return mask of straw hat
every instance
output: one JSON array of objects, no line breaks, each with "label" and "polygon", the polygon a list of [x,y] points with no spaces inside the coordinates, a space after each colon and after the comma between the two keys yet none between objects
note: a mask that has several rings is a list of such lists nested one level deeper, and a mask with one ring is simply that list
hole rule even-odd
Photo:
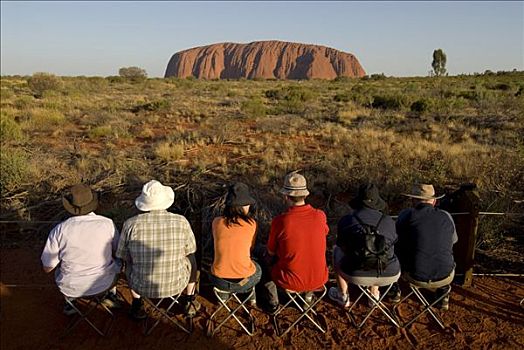
[{"label": "straw hat", "polygon": [[281,188],[280,193],[284,194],[291,197],[300,197],[304,196],[304,197],[309,195],[309,191],[307,189],[307,183],[305,177],[302,175],[297,173],[297,171],[293,171],[286,176],[284,182],[284,186]]},{"label": "straw hat", "polygon": [[444,195],[436,196],[435,195],[435,191],[433,185],[429,184],[415,184],[412,188],[411,194],[404,194],[402,195],[406,196],[419,199],[427,199],[425,200],[434,199],[439,199],[444,197]]},{"label": "straw hat", "polygon": [[142,211],[161,210],[169,208],[173,204],[174,200],[174,192],[171,187],[162,185],[159,181],[155,180],[151,180],[143,186],[141,195],[135,199],[135,204],[138,209]]},{"label": "straw hat", "polygon": [[66,194],[62,198],[62,202],[65,209],[70,213],[74,215],[84,215],[89,213],[95,210],[98,206],[98,197],[97,193],[93,191],[88,185],[82,184],[76,184],[70,188]]}]

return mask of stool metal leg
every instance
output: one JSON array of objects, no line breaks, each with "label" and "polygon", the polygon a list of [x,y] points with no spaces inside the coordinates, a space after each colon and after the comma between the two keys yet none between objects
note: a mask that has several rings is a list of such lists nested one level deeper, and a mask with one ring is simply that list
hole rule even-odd
[{"label": "stool metal leg", "polygon": [[[255,325],[254,318],[246,307],[245,303],[252,298],[255,292],[254,288],[250,291],[247,297],[242,301],[236,293],[231,292],[226,300],[222,300],[222,299],[219,295],[220,292],[226,292],[224,291],[220,291],[214,287],[214,292],[218,300],[220,305],[218,309],[213,313],[208,321],[208,336],[213,336],[218,330],[221,326],[222,327],[232,316],[236,321],[248,335],[253,336],[255,329]],[[224,307],[227,311],[229,316],[225,317],[211,332],[211,328],[213,320]],[[249,330],[235,314],[242,308],[248,316],[249,320],[250,329]],[[234,299],[238,305],[233,309],[228,306],[228,302]]]},{"label": "stool metal leg", "polygon": [[[376,309],[379,309],[396,327],[400,327],[400,323],[395,314],[392,312],[384,305],[383,300],[386,296],[390,289],[391,289],[393,285],[392,283],[377,301],[372,294],[367,290],[366,286],[357,285],[361,292],[359,296],[356,300],[350,307],[347,311],[348,316],[355,327],[360,328],[364,325],[367,320]],[[358,302],[364,295],[374,304],[360,323],[357,323],[356,319],[352,312],[353,309]]]},{"label": "stool metal leg", "polygon": [[[273,316],[273,321],[277,335],[277,336],[282,337],[290,331],[301,319],[305,317],[311,321],[322,333],[327,332],[318,323],[316,320],[309,315],[310,312],[316,316],[317,314],[314,308],[323,298],[327,292],[327,288],[323,285],[322,293],[320,297],[309,305],[299,293],[295,292],[286,291],[289,298],[286,304],[285,304],[278,309]],[[299,317],[282,333],[277,319],[277,318],[280,313],[288,306],[292,303],[294,303],[301,313]],[[303,305],[307,305],[308,306],[304,309],[300,303],[301,301]]]},{"label": "stool metal leg", "polygon": [[[72,320],[64,332],[62,336],[66,336],[83,320],[87,322],[100,336],[106,336],[109,332],[114,320],[114,315],[110,309],[105,306],[102,302],[106,295],[105,293],[103,296],[96,296],[83,298],[79,298],[78,297],[79,301],[83,299],[86,303],[86,309],[84,312],[79,308],[70,300],[67,298],[65,298],[66,303],[72,307],[76,312],[76,319]],[[99,305],[111,316],[111,320],[105,332],[95,325],[88,317],[92,312],[96,310]]]},{"label": "stool metal leg", "polygon": [[407,323],[404,326],[404,328],[407,328],[426,312],[429,312],[442,329],[446,328],[443,322],[439,316],[432,310],[432,307],[448,296],[451,290],[451,286],[448,285],[445,293],[431,303],[429,303],[417,286],[411,286],[412,292],[414,292],[410,294],[415,294],[419,300],[420,300],[424,307],[424,309],[417,315]]},{"label": "stool metal leg", "polygon": [[[164,317],[188,334],[192,332],[179,322],[178,322],[175,317],[170,316],[168,313],[174,305],[178,303],[178,300],[181,294],[173,297],[163,298],[159,300],[155,305],[150,299],[143,297],[143,298],[153,309],[160,313],[162,317]],[[159,317],[151,326],[147,327],[147,318],[146,318],[144,331],[145,335],[151,334],[152,330],[158,325],[161,320]],[[162,309],[160,306],[165,299],[170,299],[170,303],[166,309]]]}]

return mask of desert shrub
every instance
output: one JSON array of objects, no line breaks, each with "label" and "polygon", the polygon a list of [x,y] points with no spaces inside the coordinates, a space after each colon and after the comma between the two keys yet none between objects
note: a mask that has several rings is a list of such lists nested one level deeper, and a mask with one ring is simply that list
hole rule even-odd
[{"label": "desert shrub", "polygon": [[286,87],[283,87],[279,89],[273,89],[265,91],[265,96],[270,99],[278,101],[278,105],[273,109],[273,113],[276,114],[286,113],[295,114],[304,112],[306,106],[305,102],[310,101],[314,96],[313,91],[308,88],[297,86],[290,86]]},{"label": "desert shrub", "polygon": [[410,109],[411,111],[416,112],[423,113],[429,111],[431,107],[432,101],[428,99],[419,99],[411,104]]},{"label": "desert shrub", "polygon": [[18,123],[10,116],[3,109],[0,113],[0,142],[5,143],[3,142],[10,141],[19,141],[22,137],[22,131]]},{"label": "desert shrub", "polygon": [[38,73],[34,73],[28,80],[28,85],[31,90],[36,98],[41,98],[45,91],[56,90],[60,89],[62,86],[62,82],[60,78],[54,75],[49,73],[40,72]]},{"label": "desert shrub", "polygon": [[408,105],[409,101],[407,96],[403,95],[373,95],[373,101],[371,104],[372,107],[375,108],[387,110],[388,109],[393,109],[398,110]]},{"label": "desert shrub", "polygon": [[183,157],[184,153],[184,144],[176,144],[168,141],[164,141],[159,143],[155,146],[153,151],[156,158],[163,161],[172,161],[177,160]]},{"label": "desert shrub", "polygon": [[114,84],[119,84],[124,82],[125,80],[126,79],[120,76],[109,76],[105,78],[109,83]]},{"label": "desert shrub", "polygon": [[266,107],[262,99],[256,97],[249,100],[242,102],[241,107],[242,112],[251,117],[261,117],[265,115],[266,115]]},{"label": "desert shrub", "polygon": [[112,126],[108,125],[103,125],[105,126],[100,126],[93,128],[89,130],[88,135],[91,138],[98,138],[110,136],[113,132]]},{"label": "desert shrub", "polygon": [[133,113],[137,113],[142,111],[147,112],[156,112],[169,110],[171,106],[171,102],[168,100],[164,99],[162,100],[158,100],[141,104],[133,107],[131,110]]},{"label": "desert shrub", "polygon": [[33,128],[47,130],[58,126],[63,124],[66,120],[66,119],[63,113],[57,110],[53,110],[40,108],[34,108],[29,111],[29,119],[25,123],[25,128]]},{"label": "desert shrub", "polygon": [[342,92],[337,92],[333,98],[334,101],[339,102],[349,102],[351,99],[349,92],[346,91]]},{"label": "desert shrub", "polygon": [[134,66],[132,67],[123,67],[119,69],[119,76],[123,78],[127,79],[133,82],[139,82],[143,81],[147,78],[147,74],[145,70],[141,68]]},{"label": "desert shrub", "polygon": [[0,189],[3,193],[12,191],[21,186],[26,180],[29,173],[29,169],[27,155],[23,151],[15,149],[3,149],[0,153]]}]

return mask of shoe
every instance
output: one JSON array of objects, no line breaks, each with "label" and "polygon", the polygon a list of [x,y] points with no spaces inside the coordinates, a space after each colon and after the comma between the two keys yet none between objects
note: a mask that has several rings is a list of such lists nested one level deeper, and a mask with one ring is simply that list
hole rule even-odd
[{"label": "shoe", "polygon": [[268,304],[267,307],[266,312],[271,315],[274,315],[279,308],[279,304]]},{"label": "shoe", "polygon": [[185,316],[190,318],[194,317],[201,307],[201,304],[196,300],[196,296],[194,295],[190,295],[192,296],[185,296],[184,301],[183,299],[183,304]]},{"label": "shoe", "polygon": [[254,307],[258,306],[257,305],[256,299],[252,299],[248,300],[248,302],[249,306]]},{"label": "shoe", "polygon": [[123,302],[117,294],[112,293],[108,293],[101,303],[105,306],[109,308],[115,309],[116,308],[122,308]]},{"label": "shoe", "polygon": [[314,298],[314,293],[312,292],[306,292],[304,297],[304,301],[309,305],[313,302]]},{"label": "shoe", "polygon": [[223,293],[219,292],[218,294],[218,298],[223,302],[224,302],[230,297],[230,293]]},{"label": "shoe", "polygon": [[146,318],[147,318],[147,314],[144,309],[143,304],[143,302],[141,298],[133,298],[131,308],[129,313],[131,318],[135,320],[142,320]]},{"label": "shoe", "polygon": [[449,310],[449,295],[448,295],[442,299],[436,306],[440,308],[440,310]]},{"label": "shoe", "polygon": [[349,294],[343,295],[339,290],[337,287],[331,287],[328,292],[328,297],[342,307],[347,308],[350,306]]},{"label": "shoe", "polygon": [[64,305],[63,309],[63,313],[68,316],[69,316],[73,315],[77,313],[77,309],[76,311],[70,304],[66,302]]},{"label": "shoe", "polygon": [[[371,292],[371,290],[369,290],[370,294],[372,295],[374,299],[378,301],[380,298],[380,292],[378,290],[375,292]],[[368,303],[369,307],[374,307],[375,305],[375,304],[372,300],[368,300]]]},{"label": "shoe", "polygon": [[400,291],[397,291],[392,294],[388,296],[388,297],[390,301],[391,302],[396,304],[400,302],[401,300],[401,295]]}]

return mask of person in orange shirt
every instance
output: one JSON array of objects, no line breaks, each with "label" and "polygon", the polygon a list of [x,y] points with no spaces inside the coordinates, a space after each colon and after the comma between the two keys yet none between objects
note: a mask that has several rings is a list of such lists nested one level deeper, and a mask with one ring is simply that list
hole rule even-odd
[{"label": "person in orange shirt", "polygon": [[[214,260],[211,268],[210,281],[214,286],[223,291],[239,293],[248,293],[261,280],[261,267],[251,259],[251,253],[254,247],[257,227],[256,221],[252,218],[249,212],[250,206],[256,202],[249,192],[248,186],[241,182],[237,182],[229,187],[224,210],[222,216],[215,218],[212,224],[212,231],[214,242]],[[252,306],[256,305],[256,298],[254,293],[249,302]],[[228,295],[222,293],[221,298],[226,301]]]}]

